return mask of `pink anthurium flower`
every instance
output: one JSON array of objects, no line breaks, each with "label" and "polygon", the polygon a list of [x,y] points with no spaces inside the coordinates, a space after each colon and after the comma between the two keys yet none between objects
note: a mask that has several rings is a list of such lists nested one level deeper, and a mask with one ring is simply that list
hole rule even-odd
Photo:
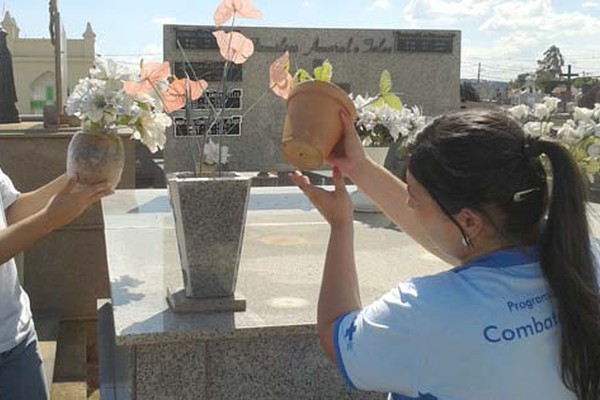
[{"label": "pink anthurium flower", "polygon": [[289,72],[290,69],[289,52],[286,51],[283,55],[273,62],[270,67],[270,87],[273,92],[284,99],[287,99],[291,90],[293,83],[293,78]]},{"label": "pink anthurium flower", "polygon": [[140,94],[149,93],[155,91],[159,83],[167,79],[171,74],[169,62],[159,63],[152,63],[146,64],[142,63],[140,80],[136,82],[134,81],[128,81],[124,83],[124,88],[125,92],[132,96]]},{"label": "pink anthurium flower", "polygon": [[218,7],[214,15],[214,21],[216,26],[220,26],[224,24],[236,14],[241,17],[245,18],[258,19],[262,19],[262,12],[254,8],[251,0],[224,0]]},{"label": "pink anthurium flower", "polygon": [[239,32],[231,32],[227,33],[221,30],[213,32],[220,50],[221,54],[225,59],[237,64],[243,64],[254,52],[254,45],[252,41]]},{"label": "pink anthurium flower", "polygon": [[208,86],[208,84],[205,80],[195,81],[187,79],[177,79],[171,83],[162,95],[164,108],[169,114],[184,107],[188,98],[193,101],[200,98]]}]

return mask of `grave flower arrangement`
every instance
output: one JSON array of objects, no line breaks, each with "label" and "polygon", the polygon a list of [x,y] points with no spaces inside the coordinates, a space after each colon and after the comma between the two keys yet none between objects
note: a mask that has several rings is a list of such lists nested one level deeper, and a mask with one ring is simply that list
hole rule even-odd
[{"label": "grave flower arrangement", "polygon": [[89,185],[105,181],[109,182],[112,187],[116,187],[120,180],[125,163],[124,145],[118,132],[119,128],[128,128],[133,138],[141,141],[153,153],[165,146],[165,131],[173,122],[167,113],[183,106],[186,102],[181,99],[182,87],[203,88],[202,82],[191,82],[170,78],[170,68],[168,63],[160,64],[147,64],[141,63],[139,72],[123,67],[112,60],[99,58],[95,61],[88,77],[80,80],[67,100],[65,106],[67,114],[77,116],[81,121],[81,130],[75,134],[69,144],[67,159],[67,176],[78,176],[80,184]]},{"label": "grave flower arrangement", "polygon": [[[202,99],[207,106],[201,113],[206,122],[203,131],[199,132],[193,120],[197,115],[192,101],[199,99],[192,91],[190,81],[186,81],[183,92],[183,102],[185,106],[185,121],[188,131],[193,130],[192,145],[197,145],[197,150],[194,154],[195,171],[174,172],[168,176],[167,183],[174,219],[183,280],[179,286],[167,288],[167,301],[173,312],[226,312],[243,311],[246,306],[245,300],[235,296],[238,272],[245,229],[246,214],[250,196],[251,179],[223,169],[229,158],[229,149],[222,144],[222,137],[227,134],[225,102],[207,95]],[[244,63],[254,53],[254,43],[240,32],[234,31],[233,26],[238,17],[261,19],[261,12],[255,9],[251,0],[222,0],[214,14],[215,29],[212,33],[221,55],[225,59],[221,81],[218,85],[218,93],[225,95],[232,65]],[[182,71],[186,79],[193,78],[197,81],[194,68],[181,47],[184,61]],[[220,27],[231,20],[231,29],[224,29]]]},{"label": "grave flower arrangement", "polygon": [[379,87],[379,93],[371,98],[367,93],[364,97],[360,95],[352,96],[357,112],[356,127],[364,146],[381,147],[389,146],[395,143],[400,156],[404,156],[407,148],[414,140],[417,133],[428,123],[428,118],[422,114],[421,110],[418,106],[406,107],[396,94],[392,92],[392,80],[388,71],[384,70],[380,76]]},{"label": "grave flower arrangement", "polygon": [[557,114],[557,107],[560,101],[558,98],[548,96],[544,98],[542,103],[537,103],[531,108],[526,105],[515,106],[508,109],[511,116],[521,124],[526,134],[558,142],[565,146],[571,153],[588,183],[594,183],[596,175],[600,172],[600,104],[596,104],[594,109],[575,107],[573,112],[566,121],[561,121]]},{"label": "grave flower arrangement", "polygon": [[[138,71],[120,65],[111,60],[99,59],[95,61],[94,66],[90,71],[90,76],[79,81],[66,103],[67,114],[77,116],[82,122],[82,130],[86,132],[113,134],[119,127],[126,127],[131,130],[133,138],[141,141],[153,153],[163,148],[166,140],[165,131],[172,123],[172,113],[185,107],[187,118],[191,113],[191,103],[201,98],[208,86],[205,80],[189,78],[195,73],[186,65],[184,69],[185,78],[178,79],[172,75],[169,63],[141,63]],[[242,34],[232,29],[228,32],[221,28],[212,32],[221,54],[226,59],[224,81],[231,64],[243,64],[254,52],[253,42]],[[215,26],[219,28],[229,20],[235,21],[235,17],[261,18],[261,12],[253,7],[252,0],[224,0],[216,9],[214,16]],[[202,166],[217,166],[228,163],[229,155],[228,147],[220,145],[220,140],[213,141],[203,132],[198,156],[200,160],[196,164],[201,172]],[[211,104],[212,111],[211,125],[221,123],[223,109]]]},{"label": "grave flower arrangement", "polygon": [[[225,61],[222,80],[219,85],[222,91],[226,86],[226,82],[232,64],[240,65],[246,62],[254,53],[254,43],[242,33],[234,30],[235,20],[239,18],[262,19],[262,12],[254,7],[252,0],[224,0],[218,5],[213,17],[216,30],[212,32],[221,55]],[[209,118],[207,129],[201,133],[199,149],[199,159],[195,161],[197,174],[202,175],[203,170],[212,171],[221,171],[223,166],[227,164],[230,158],[229,147],[222,145],[221,136],[227,134],[224,124],[224,105],[220,107],[212,102],[209,96],[205,98],[212,112]],[[185,99],[187,100],[185,105],[187,125],[190,126],[191,103],[203,95],[196,96],[186,91]],[[184,71],[187,77],[195,74],[193,69],[187,61],[184,65]],[[219,134],[213,139],[208,137],[208,132],[212,131],[212,126],[217,126]],[[223,25],[231,21],[230,29],[224,29]]]},{"label": "grave flower arrangement", "polygon": [[186,101],[199,99],[208,85],[205,80],[195,81],[188,79],[178,79],[172,76],[169,63],[145,63],[141,60],[139,70],[123,66],[110,59],[97,58],[89,76],[80,80],[67,100],[65,107],[67,114],[76,116],[81,120],[84,131],[111,133],[120,127],[131,128],[133,138],[141,141],[153,153],[163,148],[166,140],[165,129],[173,124],[169,114],[186,106]]}]

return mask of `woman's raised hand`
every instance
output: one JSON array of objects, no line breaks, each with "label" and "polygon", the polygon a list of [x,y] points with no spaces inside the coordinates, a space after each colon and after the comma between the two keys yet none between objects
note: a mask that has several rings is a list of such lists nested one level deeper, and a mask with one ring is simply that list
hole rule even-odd
[{"label": "woman's raised hand", "polygon": [[361,164],[367,160],[367,156],[355,127],[354,123],[347,112],[343,108],[340,112],[340,116],[343,126],[343,135],[341,139],[327,159],[328,162],[336,166],[341,170],[343,174],[348,176],[352,179],[355,172],[359,169]]},{"label": "woman's raised hand", "polygon": [[303,192],[332,227],[345,225],[353,223],[353,206],[349,195],[346,189],[343,176],[338,167],[333,167],[333,180],[335,187],[334,191],[329,191],[311,184],[309,178],[298,171],[291,173],[290,178]]}]

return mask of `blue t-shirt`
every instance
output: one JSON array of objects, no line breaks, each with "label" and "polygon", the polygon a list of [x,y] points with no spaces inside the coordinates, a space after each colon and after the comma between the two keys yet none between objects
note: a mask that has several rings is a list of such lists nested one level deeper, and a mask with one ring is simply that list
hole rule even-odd
[{"label": "blue t-shirt", "polygon": [[523,247],[494,252],[460,267],[431,276],[416,278],[402,284],[362,310],[347,314],[338,320],[334,335],[337,363],[349,386],[357,389],[390,392],[392,399],[491,400],[524,399],[569,400],[577,397],[562,384],[560,362],[560,326],[549,289],[542,275],[536,247]]}]

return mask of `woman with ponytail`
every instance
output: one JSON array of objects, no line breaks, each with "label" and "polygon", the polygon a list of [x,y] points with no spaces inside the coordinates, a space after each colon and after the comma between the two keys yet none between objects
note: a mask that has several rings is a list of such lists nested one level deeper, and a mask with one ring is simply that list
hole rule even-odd
[{"label": "woman with ponytail", "polygon": [[[444,115],[434,120],[419,134],[411,149],[405,184],[366,156],[352,123],[344,113],[345,133],[340,154],[333,155],[335,191],[329,192],[311,185],[306,177],[297,172],[291,176],[332,226],[318,306],[318,329],[324,349],[352,388],[389,392],[392,399],[428,399],[489,400],[495,399],[600,400],[600,302],[598,280],[600,248],[590,236],[587,221],[585,187],[578,168],[567,150],[559,144],[526,136],[518,124],[502,112],[470,111]],[[453,266],[448,271],[398,284],[375,303],[362,307],[354,259],[352,205],[343,183],[343,175],[350,177],[398,225],[424,247]],[[550,160],[552,179],[550,186],[540,158]]]}]

